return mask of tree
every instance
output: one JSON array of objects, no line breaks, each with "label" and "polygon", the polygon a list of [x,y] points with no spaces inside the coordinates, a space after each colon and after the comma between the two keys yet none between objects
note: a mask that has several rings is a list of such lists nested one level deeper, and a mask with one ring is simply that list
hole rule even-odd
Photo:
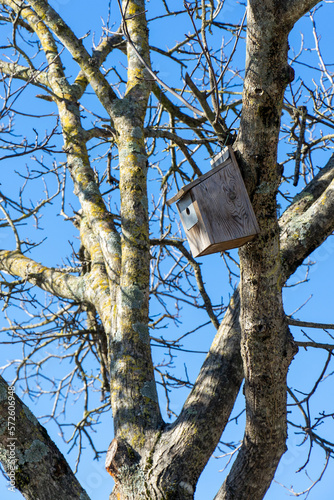
[{"label": "tree", "polygon": [[[315,0],[249,1],[243,21],[225,20],[223,1],[175,3],[175,10],[164,0],[152,6],[142,0],[123,0],[119,5],[119,29],[110,28],[111,9],[100,42],[90,50],[89,35],[78,37],[46,0],[1,0],[2,27],[12,26],[1,64],[4,99],[2,118],[4,159],[31,157],[37,166],[21,174],[22,184],[18,199],[2,192],[3,227],[12,228],[17,248],[0,250],[3,292],[12,340],[23,344],[23,360],[16,365],[15,381],[26,379],[26,390],[52,393],[56,402],[50,416],[59,422],[57,410],[71,390],[84,397],[84,414],[73,435],[74,442],[86,436],[95,450],[90,431],[98,417],[111,407],[115,437],[107,454],[107,468],[116,483],[110,499],[192,499],[200,474],[216,448],[229,419],[243,380],[246,410],[245,434],[231,469],[214,499],[263,499],[287,445],[287,392],[304,414],[306,423],[299,426],[305,437],[325,450],[327,461],[333,454],[333,443],[318,434],[296,393],[287,388],[287,372],[300,344],[293,340],[288,324],[300,324],[284,314],[281,289],[306,258],[330,236],[334,227],[333,158],[329,156],[317,173],[312,159],[319,148],[327,150],[333,137],[321,130],[334,128],[331,113],[333,77],[317,48],[321,66],[320,83],[311,88],[301,81],[293,87],[295,72],[288,60],[288,36],[297,21],[319,3]],[[200,161],[228,143],[233,146],[261,230],[255,239],[239,249],[240,281],[227,307],[211,302],[200,263],[191,256],[180,233],[173,207],[166,206],[167,193],[201,174]],[[20,400],[16,397],[17,452],[20,459],[14,482],[25,498],[87,498],[59,451]],[[179,320],[181,301],[206,313],[217,332],[194,384],[171,375],[153,363],[150,341],[172,350],[180,343],[157,336],[153,331]],[[59,267],[48,267],[38,244],[23,239],[21,224],[35,219],[59,197],[62,217],[75,226],[81,243]],[[189,33],[171,49],[149,45],[148,13],[151,27],[157,19],[180,19],[189,26]],[[44,121],[51,129],[42,140],[37,129],[18,142],[15,128],[20,126],[24,96],[37,91]],[[191,390],[173,423],[164,423],[159,405],[154,371],[161,379],[169,407],[169,390],[172,385],[191,385]],[[73,370],[57,382],[41,370],[49,358],[46,347],[53,342],[58,346],[56,358],[73,359]],[[156,52],[181,69],[182,81],[163,79],[150,61]],[[42,200],[28,206],[24,196],[32,181],[37,182],[43,177],[50,179]],[[244,73],[233,68],[232,61],[246,34],[246,60]],[[290,140],[290,158],[278,163],[278,146],[285,133]],[[294,198],[282,191],[281,185],[296,186],[302,177],[305,185]],[[164,149],[170,163],[167,169],[154,162],[156,153]],[[9,473],[6,451],[8,432],[1,435],[3,468]],[[1,380],[1,417],[5,418],[7,407],[5,381]],[[330,342],[321,346],[329,352],[322,377],[330,363],[334,346]],[[18,305],[35,319],[26,323],[14,308]],[[279,192],[287,207],[280,219],[277,212]],[[148,198],[148,181],[157,176],[160,187],[152,189]],[[97,388],[101,395],[101,405],[89,406]],[[70,209],[70,182],[79,205]],[[33,366],[37,389],[31,389],[29,366]],[[228,45],[220,45],[222,33],[232,35]],[[283,110],[292,119],[288,126],[281,121]],[[98,363],[98,374],[86,366],[93,360]],[[328,421],[333,414],[323,413],[317,423]],[[301,52],[292,58],[295,67],[302,56]],[[38,385],[43,376],[47,389]],[[36,288],[47,293],[47,302]],[[30,120],[38,120],[29,109]],[[82,381],[76,389],[75,376]],[[225,252],[224,260],[234,257]],[[283,99],[288,86],[289,98]]]}]

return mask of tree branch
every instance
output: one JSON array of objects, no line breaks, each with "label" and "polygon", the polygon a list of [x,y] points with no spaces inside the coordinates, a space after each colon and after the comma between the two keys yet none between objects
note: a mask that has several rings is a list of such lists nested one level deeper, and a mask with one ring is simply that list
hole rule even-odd
[{"label": "tree branch", "polygon": [[29,3],[47,26],[51,29],[68,50],[74,59],[79,65],[98,97],[110,116],[112,115],[111,102],[119,100],[106,79],[102,74],[95,62],[90,56],[84,46],[82,40],[78,39],[70,28],[52,7],[44,0],[30,0]]},{"label": "tree branch", "polygon": [[210,298],[206,291],[205,286],[202,275],[200,265],[192,256],[184,246],[183,242],[176,240],[169,239],[163,238],[165,239],[150,239],[151,245],[168,246],[168,245],[173,246],[179,249],[186,258],[190,264],[194,271],[195,276],[199,292],[201,294],[204,304],[205,309],[214,327],[218,330],[219,326],[219,322],[214,312]]},{"label": "tree branch", "polygon": [[321,195],[330,184],[334,178],[334,155],[332,155],[326,164],[298,195],[294,198],[292,202],[279,219],[279,224],[282,231],[296,215],[307,211],[307,210]]},{"label": "tree branch", "polygon": [[5,74],[14,78],[17,78],[27,82],[32,83],[37,86],[48,92],[49,92],[49,84],[46,73],[43,71],[33,70],[25,66],[15,63],[11,63],[1,60],[0,61],[0,71]]},{"label": "tree branch", "polygon": [[319,348],[333,351],[334,349],[334,344],[329,344],[313,342],[308,342],[296,341],[296,345],[300,347],[306,348],[308,347]]},{"label": "tree branch", "polygon": [[25,279],[30,283],[37,286],[53,295],[78,302],[83,301],[87,301],[87,297],[84,291],[84,286],[83,279],[61,271],[57,269],[49,268],[28,258],[19,252],[13,251],[0,250],[0,268],[11,275],[20,277]]},{"label": "tree branch", "polygon": [[49,436],[45,428],[41,426],[29,409],[15,394],[15,387],[9,387],[5,380],[0,375],[0,419],[2,423],[2,431],[0,435],[0,452],[1,462],[13,488],[17,488],[27,500],[51,500],[62,500],[66,498],[81,500],[89,500],[88,496],[74,475],[64,457]]},{"label": "tree branch", "polygon": [[189,126],[191,129],[196,129],[202,125],[206,121],[206,117],[199,118],[195,118],[188,115],[184,113],[180,110],[180,107],[174,104],[159,87],[156,83],[152,83],[152,91],[157,99],[161,103],[163,107],[182,122]]},{"label": "tree branch", "polygon": [[280,8],[282,9],[282,20],[287,23],[289,23],[291,27],[304,15],[316,5],[321,2],[318,0],[284,0],[281,4]]},{"label": "tree branch", "polygon": [[21,16],[26,21],[27,21],[38,37],[44,52],[48,65],[48,81],[54,93],[60,98],[62,98],[66,95],[71,95],[71,88],[65,77],[64,70],[60,58],[55,40],[53,36],[42,20],[36,15],[34,11],[22,3],[17,3],[12,0],[0,0],[0,4],[7,5],[11,7],[16,14]]},{"label": "tree branch", "polygon": [[[240,304],[239,291],[236,289],[210,349],[191,392],[186,401],[178,418],[168,431],[164,434],[153,457],[155,467],[166,481],[171,480],[186,480],[190,485],[195,484],[199,475],[218,444],[221,434],[227,423],[231,413],[243,379],[243,371],[240,350],[240,326],[239,322]],[[166,453],[170,458],[170,464],[175,463],[175,468],[169,467],[165,470],[161,470],[165,462],[159,458]]]},{"label": "tree branch", "polygon": [[285,281],[300,266],[305,259],[310,254],[324,242],[326,238],[332,234],[334,227],[334,180],[332,180],[328,187],[316,198],[310,206],[304,197],[300,199],[301,203],[299,206],[297,201],[294,204],[295,216],[281,227],[281,248],[282,270]]},{"label": "tree branch", "polygon": [[289,325],[302,327],[309,328],[321,329],[325,330],[330,329],[334,329],[334,324],[320,323],[310,322],[299,320],[294,319],[288,316],[287,320]]},{"label": "tree branch", "polygon": [[[113,35],[104,37],[98,46],[94,49],[92,59],[92,64],[99,68],[114,48],[122,48],[125,44],[122,34],[115,34]],[[80,88],[80,92],[77,93],[77,99],[79,99],[85,90],[89,82],[84,72],[81,70],[77,76],[72,86],[78,88]]]}]

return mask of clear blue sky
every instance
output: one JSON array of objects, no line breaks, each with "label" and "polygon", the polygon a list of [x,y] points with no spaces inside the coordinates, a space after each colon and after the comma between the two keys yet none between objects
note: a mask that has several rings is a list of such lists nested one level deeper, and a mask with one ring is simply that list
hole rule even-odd
[{"label": "clear blue sky", "polygon": [[[290,314],[307,301],[305,306],[296,314],[297,318],[309,321],[334,323],[332,305],[334,274],[334,238],[327,241],[311,258],[317,263],[311,268],[308,282],[296,288],[287,288],[284,293],[286,313]],[[107,18],[107,2],[103,0],[95,0],[93,4],[87,0],[50,0],[50,4],[54,6],[80,37],[88,31],[96,31],[96,41],[100,36],[101,17]],[[323,462],[323,454],[316,451],[310,466],[295,476],[295,471],[302,465],[306,455],[305,450],[308,444],[301,445],[302,437],[289,432],[289,449],[282,459],[276,475],[276,480],[287,486],[294,485],[296,491],[307,486],[307,481],[302,480],[307,472],[311,479],[315,479]],[[79,469],[78,478],[93,500],[106,500],[112,488],[112,478],[104,471],[104,458],[99,462],[93,461],[91,452],[87,450]],[[293,387],[298,388],[301,381],[311,386],[317,375],[322,369],[325,353],[310,350],[298,354],[290,369],[289,380]],[[205,280],[209,290],[218,302],[222,296],[226,304],[231,290],[228,284],[226,270],[218,255],[202,258]],[[47,225],[53,229],[44,231],[48,238],[46,256],[45,249],[41,252],[41,258],[48,264],[60,263],[60,239],[67,245],[67,240],[73,238],[74,230],[68,225],[60,224],[58,219],[54,219]],[[217,472],[224,467],[224,460],[212,458],[201,478],[196,491],[196,500],[209,500],[213,498],[223,480],[224,474]],[[334,5],[328,4],[323,6],[317,18],[322,35],[321,43],[328,62],[333,63],[332,49],[334,44],[334,37],[332,23]],[[333,479],[334,467],[332,463],[321,482],[309,495],[308,500],[330,500],[333,496]],[[179,374],[183,369],[183,363],[187,363],[190,378],[194,379],[203,359],[203,355],[194,355],[190,357],[185,353],[182,359],[179,353]],[[207,331],[194,336],[189,341],[188,347],[206,351],[213,336],[213,329],[209,326]],[[100,449],[106,449],[113,436],[111,422],[106,417],[97,434],[97,442]],[[333,399],[333,390],[329,380],[319,388],[319,394],[314,402],[314,412],[326,404],[327,399]],[[226,442],[242,439],[244,419],[240,417],[238,426],[230,425],[222,438]],[[46,426],[48,431],[73,467],[75,454],[66,455],[66,446],[59,436],[56,426],[51,423]],[[311,40],[311,29],[308,21],[304,19],[296,26],[291,38],[291,44],[299,46],[300,30],[306,30],[306,40]],[[288,494],[280,485],[273,483],[265,498],[269,500],[283,500]],[[20,356],[19,346],[10,346],[1,350],[0,365],[5,364],[7,359]],[[21,494],[8,492],[6,480],[0,477],[0,493],[2,500],[14,500],[22,498]],[[168,64],[157,63],[154,69],[160,69],[159,76],[167,81],[174,76]],[[25,402],[37,416],[47,411],[47,400],[33,405],[26,397]],[[229,0],[226,4],[225,13],[240,19],[240,9],[233,0]],[[7,248],[14,241],[9,231],[3,231],[0,237],[0,246]],[[173,401],[175,411],[180,410],[186,391],[178,391]],[[161,40],[165,33],[160,29],[155,31],[153,27],[150,32],[151,40]],[[321,331],[307,331],[317,339],[324,338]],[[74,404],[69,411],[73,417],[77,412],[79,418],[79,411]],[[171,30],[166,26],[166,38],[171,45]],[[192,319],[185,314],[184,320],[188,328]],[[302,271],[298,271],[293,279],[303,279]],[[148,5],[150,13],[156,4],[151,0]],[[236,407],[237,414],[242,405],[242,396]],[[293,332],[302,340],[299,329],[294,328]],[[115,21],[119,18],[114,2]],[[174,6],[181,3],[174,0],[169,3]],[[243,67],[242,55],[239,67]],[[0,326],[6,326],[1,318]],[[298,71],[307,71],[299,66]],[[187,330],[180,327],[180,333]],[[45,104],[40,102],[41,107]]]}]

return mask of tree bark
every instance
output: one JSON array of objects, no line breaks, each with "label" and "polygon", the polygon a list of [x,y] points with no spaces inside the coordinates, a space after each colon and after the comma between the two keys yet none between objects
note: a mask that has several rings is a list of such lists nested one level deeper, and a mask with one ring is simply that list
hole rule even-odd
[{"label": "tree bark", "polygon": [[87,494],[81,486],[71,470],[65,459],[49,436],[46,430],[42,427],[26,405],[13,393],[4,379],[0,375],[0,449],[1,461],[5,471],[10,477],[9,488],[17,488],[27,500],[64,500],[65,498],[83,500],[90,500]]},{"label": "tree bark", "polygon": [[283,310],[281,289],[283,284],[280,262],[279,229],[277,218],[277,204],[276,199],[280,176],[277,170],[277,150],[283,99],[285,87],[294,77],[287,63],[288,27],[281,21],[277,2],[269,1],[263,2],[249,1],[247,9],[247,38],[246,71],[243,95],[243,108],[237,146],[248,187],[252,195],[252,203],[260,228],[260,233],[254,241],[239,250],[241,273],[240,285],[241,305],[241,350],[245,379],[246,425],[243,443],[231,470],[216,498],[220,500],[244,499],[261,500],[271,483],[280,459],[286,448],[286,377],[288,368],[296,350],[293,346]]},{"label": "tree bark", "polygon": [[[177,421],[158,434],[156,443],[146,455],[146,461],[137,456],[130,469],[135,472],[132,478],[145,477],[152,498],[163,498],[167,493],[177,500],[193,497],[197,479],[218,443],[222,431],[228,420],[243,379],[242,359],[240,353],[240,343],[241,333],[239,321],[240,311],[240,302],[238,289],[232,299],[195,384]],[[319,224],[312,215],[314,211],[314,204],[321,202],[328,213],[332,212],[334,205],[334,197],[329,197],[324,194],[334,178],[334,163],[331,159],[317,176],[300,194],[280,219],[281,233],[281,260],[283,268],[283,282],[287,280],[300,264],[313,250],[314,233]],[[289,225],[294,220],[291,214],[297,213],[309,221],[303,234],[303,246],[299,245],[298,238],[287,238],[285,234],[290,232]],[[320,226],[323,231],[317,233],[318,241],[324,241],[332,232],[332,228]],[[114,467],[123,465],[124,459],[121,445],[114,461]],[[113,494],[115,499],[120,492],[120,482]],[[132,484],[128,475],[126,484]],[[289,256],[288,267],[286,257],[287,252]],[[134,458],[135,454],[126,452]],[[127,500],[128,496],[120,496]],[[222,489],[217,497],[222,494]]]},{"label": "tree bark", "polygon": [[[215,448],[230,415],[244,375],[247,416],[243,445],[230,474],[217,495],[216,499],[261,500],[270,484],[285,446],[286,434],[286,373],[295,351],[288,329],[282,305],[281,289],[285,281],[311,252],[331,233],[334,214],[333,159],[283,215],[279,226],[277,221],[276,198],[279,181],[277,166],[277,146],[284,90],[294,74],[287,64],[288,34],[294,22],[316,2],[304,0],[249,2],[248,8],[246,73],[241,124],[235,148],[261,229],[258,239],[241,249],[241,285],[234,295],[194,386],[177,420],[170,426],[163,424],[158,405],[148,334],[149,267],[149,230],[147,210],[147,160],[143,128],[148,99],[151,89],[147,68],[150,64],[144,0],[123,0],[123,22],[128,60],[128,81],[125,98],[119,100],[98,68],[107,47],[91,58],[81,43],[45,0],[30,0],[33,9],[23,9],[23,17],[43,40],[43,49],[48,53],[51,69],[48,80],[39,77],[38,84],[48,86],[59,109],[69,168],[82,209],[80,220],[80,238],[90,257],[91,272],[79,278],[46,268],[15,252],[0,252],[0,267],[13,274],[23,277],[54,295],[95,305],[108,336],[111,382],[111,397],[116,437],[109,448],[106,467],[117,483],[110,499],[135,500],[142,498],[191,500],[200,474]],[[77,98],[89,82],[110,116],[119,151],[122,237],[118,236],[94,179],[85,143],[87,138],[81,124]],[[59,37],[82,69],[72,87],[66,81],[51,30]],[[39,489],[30,475],[33,462],[23,464],[18,477],[28,475],[31,486]],[[52,450],[46,464],[52,472],[57,453],[46,439],[44,445]],[[177,116],[193,128],[201,123],[178,110]],[[17,78],[29,79],[32,75],[21,67]],[[174,105],[156,91],[167,110]],[[30,425],[25,419],[17,421],[21,430]],[[9,0],[4,3],[21,12],[17,3]],[[43,456],[48,456],[42,445],[38,445]],[[64,465],[64,477],[72,475]],[[13,71],[12,67],[3,66],[5,71]]]}]

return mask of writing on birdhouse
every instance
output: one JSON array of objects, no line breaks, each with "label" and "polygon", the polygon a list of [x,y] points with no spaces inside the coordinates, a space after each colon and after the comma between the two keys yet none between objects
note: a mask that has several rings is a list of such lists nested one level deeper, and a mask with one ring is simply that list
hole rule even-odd
[{"label": "writing on birdhouse", "polygon": [[239,247],[253,239],[259,230],[255,215],[250,201],[233,151],[231,147],[227,147],[211,160],[212,170],[185,186],[172,198],[166,202],[170,205],[175,202],[193,255],[195,257]]}]

